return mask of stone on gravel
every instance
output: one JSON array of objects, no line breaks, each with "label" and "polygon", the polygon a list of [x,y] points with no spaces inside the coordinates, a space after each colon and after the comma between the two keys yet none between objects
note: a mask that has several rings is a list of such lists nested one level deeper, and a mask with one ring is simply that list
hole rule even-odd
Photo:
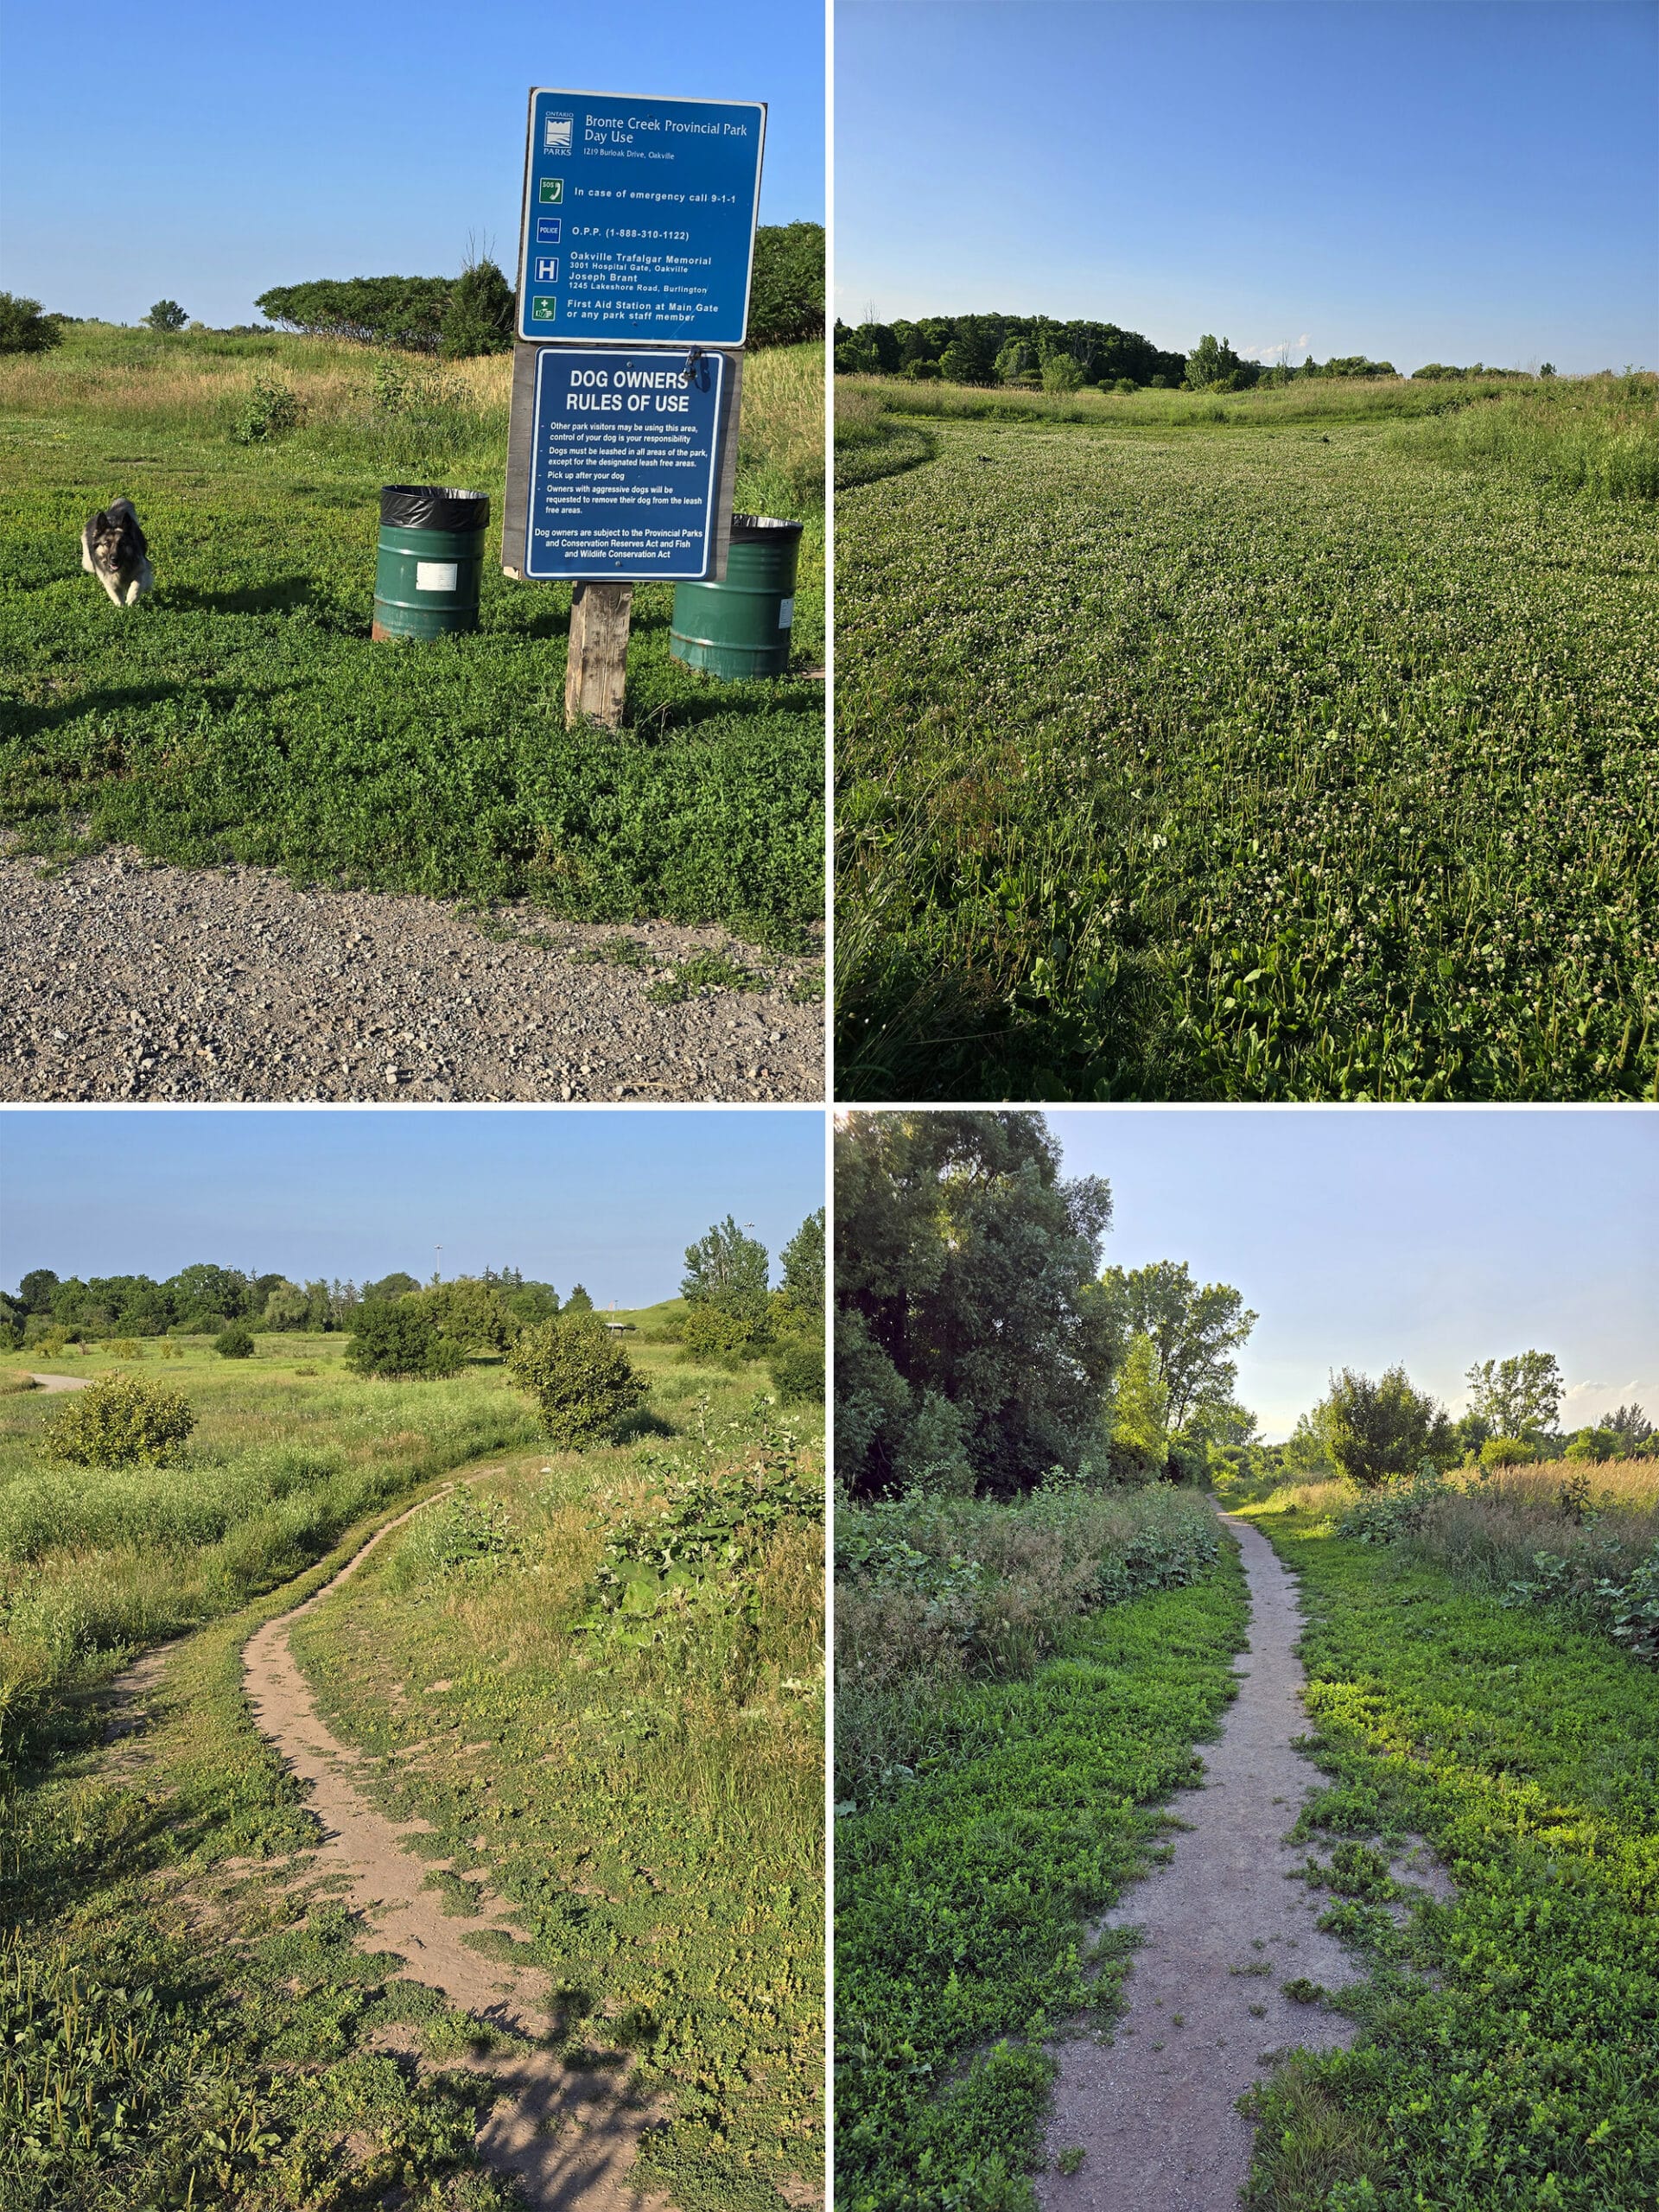
[{"label": "stone on gravel", "polygon": [[[674,963],[728,944],[726,931],[650,923],[617,926],[557,923],[524,906],[498,911],[489,926],[514,932],[500,943],[443,901],[391,893],[301,888],[271,870],[242,867],[200,871],[147,863],[133,851],[107,850],[49,869],[33,858],[0,855],[0,1100],[282,1101],[821,1100],[824,1090],[823,1007],[789,995],[808,963],[751,956],[767,987],[753,994],[704,993],[664,1005],[651,1001],[652,983]],[[641,965],[588,957],[621,935],[637,948]]]}]

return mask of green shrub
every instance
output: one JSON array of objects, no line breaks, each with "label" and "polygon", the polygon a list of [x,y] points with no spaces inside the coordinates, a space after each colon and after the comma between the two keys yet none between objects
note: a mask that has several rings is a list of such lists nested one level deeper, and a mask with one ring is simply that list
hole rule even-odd
[{"label": "green shrub", "polygon": [[42,313],[41,302],[0,291],[0,353],[41,353],[63,344],[63,317]]},{"label": "green shrub", "polygon": [[512,1381],[537,1399],[543,1433],[554,1443],[578,1448],[606,1440],[617,1421],[645,1402],[647,1387],[622,1348],[596,1319],[579,1314],[563,1316],[525,1330],[508,1351],[505,1364]]},{"label": "green shrub", "polygon": [[118,1373],[92,1383],[72,1399],[42,1436],[41,1449],[52,1459],[73,1465],[110,1467],[136,1465],[162,1466],[175,1463],[195,1424],[195,1415],[183,1395],[157,1382]]},{"label": "green shrub", "polygon": [[510,351],[512,344],[513,294],[502,270],[492,259],[482,258],[466,268],[450,292],[443,311],[441,333],[441,351],[446,358],[455,359]]},{"label": "green shrub", "polygon": [[767,1367],[781,1404],[808,1402],[823,1403],[825,1395],[825,1359],[822,1336],[789,1339],[772,1351]]},{"label": "green shrub", "polygon": [[243,445],[275,441],[296,429],[303,416],[301,401],[290,387],[274,378],[257,378],[235,418],[232,434],[235,442]]},{"label": "green shrub", "polygon": [[460,1489],[416,1514],[399,1545],[386,1574],[387,1588],[396,1592],[460,1573],[475,1580],[488,1577],[518,1559],[524,1550],[505,1505],[498,1499],[479,1499],[470,1490]]},{"label": "green shrub", "polygon": [[128,1337],[112,1339],[107,1345],[107,1350],[113,1357],[124,1360],[138,1360],[143,1357],[141,1344],[137,1339]]},{"label": "green shrub", "polygon": [[[251,1332],[244,1325],[238,1324],[226,1328],[213,1340],[213,1350],[224,1358],[246,1358],[254,1355],[255,1342]],[[170,1351],[164,1346],[163,1356],[181,1357],[175,1347]]]},{"label": "green shrub", "polygon": [[346,1353],[346,1365],[360,1375],[401,1379],[435,1379],[457,1374],[467,1364],[467,1347],[442,1332],[434,1315],[412,1299],[363,1306],[357,1313]]},{"label": "green shrub", "polygon": [[1510,1437],[1495,1437],[1488,1440],[1481,1447],[1479,1460],[1482,1468],[1493,1468],[1531,1465],[1543,1457],[1540,1447],[1526,1440]]},{"label": "green shrub", "polygon": [[764,1300],[737,1297],[699,1299],[689,1304],[681,1327],[682,1359],[689,1363],[715,1363],[734,1370],[747,1358],[755,1357],[768,1341],[768,1317]]},{"label": "green shrub", "polygon": [[756,231],[750,305],[749,344],[753,346],[776,346],[822,338],[825,324],[826,275],[824,226],[817,223],[801,221],[781,226],[762,226]]}]

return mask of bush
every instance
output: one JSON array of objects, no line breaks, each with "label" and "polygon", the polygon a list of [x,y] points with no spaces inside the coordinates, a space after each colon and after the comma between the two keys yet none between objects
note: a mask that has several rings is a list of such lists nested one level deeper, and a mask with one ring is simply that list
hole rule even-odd
[{"label": "bush", "polygon": [[510,351],[512,344],[513,293],[499,265],[485,257],[465,269],[451,291],[443,311],[441,332],[441,350],[445,358],[458,359]]},{"label": "bush", "polygon": [[302,418],[302,405],[292,389],[276,379],[257,378],[235,419],[232,434],[235,442],[243,445],[273,441],[296,429]]},{"label": "bush", "polygon": [[825,233],[823,225],[803,221],[783,226],[761,226],[756,231],[747,342],[753,346],[774,346],[822,338],[825,327]]},{"label": "bush", "polygon": [[359,1309],[346,1353],[346,1364],[359,1375],[398,1379],[436,1379],[457,1374],[467,1364],[467,1348],[442,1332],[434,1316],[410,1299],[393,1302],[369,1304]]},{"label": "bush", "polygon": [[42,313],[40,302],[0,291],[0,353],[40,353],[63,344],[63,318]]},{"label": "bush", "polygon": [[144,319],[147,327],[155,331],[163,333],[175,333],[183,329],[189,320],[188,313],[178,302],[170,299],[163,299],[153,304]]},{"label": "bush", "polygon": [[1049,392],[1068,393],[1079,390],[1084,381],[1082,368],[1070,353],[1056,353],[1043,364],[1041,373],[1042,388]]},{"label": "bush", "polygon": [[116,1357],[124,1360],[138,1360],[143,1357],[139,1340],[128,1337],[111,1340],[107,1347],[110,1353]]},{"label": "bush", "polygon": [[1525,1465],[1535,1463],[1543,1456],[1539,1447],[1527,1440],[1511,1437],[1495,1437],[1489,1440],[1482,1446],[1479,1457],[1481,1467],[1487,1468]]},{"label": "bush", "polygon": [[822,1403],[825,1395],[825,1363],[823,1342],[821,1336],[788,1340],[772,1351],[767,1367],[781,1404],[788,1404],[809,1401]]},{"label": "bush", "polygon": [[508,1352],[505,1364],[512,1382],[537,1399],[543,1433],[554,1443],[576,1448],[604,1441],[619,1419],[644,1403],[647,1388],[623,1350],[597,1320],[579,1315],[562,1317],[524,1331]]},{"label": "bush", "polygon": [[175,1464],[195,1424],[195,1415],[183,1395],[157,1382],[118,1373],[92,1383],[73,1398],[41,1437],[41,1448],[51,1459],[71,1465],[103,1467],[143,1465],[158,1467]]},{"label": "bush", "polygon": [[768,1318],[764,1301],[746,1299],[703,1298],[689,1302],[681,1328],[682,1359],[690,1363],[715,1363],[734,1370],[747,1358],[754,1357],[764,1348],[768,1338]]},{"label": "bush", "polygon": [[[238,1324],[226,1328],[213,1338],[213,1350],[224,1358],[246,1358],[253,1356],[255,1350],[254,1338],[247,1328]],[[175,1357],[181,1356],[175,1350],[171,1355]]]}]

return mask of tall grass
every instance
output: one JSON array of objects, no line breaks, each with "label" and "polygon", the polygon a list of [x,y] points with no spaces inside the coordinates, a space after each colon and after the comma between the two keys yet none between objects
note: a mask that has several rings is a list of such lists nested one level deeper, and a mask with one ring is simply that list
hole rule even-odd
[{"label": "tall grass", "polygon": [[1168,1489],[1094,1491],[1071,1487],[1037,1492],[1018,1503],[918,1498],[860,1506],[842,1501],[836,1513],[836,1796],[864,1802],[912,1769],[951,1701],[969,1681],[1022,1678],[1054,1652],[1067,1624],[1080,1614],[1152,1589],[1182,1586],[1214,1564],[1220,1546],[1214,1516],[1205,1497]]},{"label": "tall grass", "polygon": [[480,1370],[446,1383],[392,1383],[293,1373],[289,1363],[302,1350],[333,1366],[315,1339],[287,1338],[281,1358],[228,1365],[196,1345],[168,1370],[196,1408],[199,1421],[181,1465],[158,1470],[63,1468],[43,1448],[60,1401],[41,1393],[5,1399],[0,1414],[0,1749],[54,1694],[89,1673],[105,1674],[135,1649],[207,1621],[296,1574],[324,1554],[351,1524],[432,1475],[534,1436],[530,1414],[497,1370]]},{"label": "tall grass", "polygon": [[[286,385],[299,402],[302,423],[283,445],[342,461],[401,454],[487,455],[491,474],[503,464],[510,407],[513,359],[508,353],[444,362],[324,338],[289,336],[234,339],[197,334],[169,339],[111,326],[84,325],[72,330],[64,347],[43,355],[0,357],[0,427],[68,414],[107,426],[228,440],[257,382]],[[745,358],[739,463],[744,498],[760,505],[821,508],[824,471],[823,349],[819,344],[761,349]]]},{"label": "tall grass", "polygon": [[1126,394],[1086,390],[1063,396],[1003,386],[983,388],[896,378],[838,377],[835,382],[838,444],[843,413],[855,425],[873,406],[889,415],[958,420],[992,420],[1033,424],[1090,424],[1103,428],[1174,429],[1229,423],[1266,426],[1434,416],[1455,410],[1506,388],[1496,381],[1452,385],[1420,383],[1408,378],[1312,379],[1236,393],[1220,394],[1146,389]]},{"label": "tall grass", "polygon": [[667,2100],[670,2111],[643,2143],[638,2181],[664,2187],[687,2212],[783,2211],[822,2163],[823,1924],[823,1525],[819,1510],[735,1531],[736,1563],[709,1564],[657,1611],[594,1616],[594,1596],[608,1541],[671,1505],[689,1459],[705,1511],[742,1508],[756,1465],[789,1465],[808,1500],[823,1478],[820,1418],[788,1434],[755,1407],[757,1375],[694,1370],[707,1421],[658,1386],[687,1379],[672,1347],[629,1343],[659,1412],[683,1433],[680,1443],[514,1458],[470,1483],[464,1503],[429,1510],[296,1631],[294,1644],[334,1726],[371,1755],[359,1771],[388,1814],[431,1823],[428,1850],[461,1870],[479,1866],[519,1910],[536,1958],[563,1993],[574,2048],[590,2063],[618,2063],[632,2044],[641,2093]]},{"label": "tall grass", "polygon": [[1659,376],[1634,372],[1624,376],[1547,380],[1497,393],[1479,405],[1460,409],[1398,435],[1413,448],[1455,466],[1484,474],[1500,474],[1534,484],[1610,500],[1659,499]]}]

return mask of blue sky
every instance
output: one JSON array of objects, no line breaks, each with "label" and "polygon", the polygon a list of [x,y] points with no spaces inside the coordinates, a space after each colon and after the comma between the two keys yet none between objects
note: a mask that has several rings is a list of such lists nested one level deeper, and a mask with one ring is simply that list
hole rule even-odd
[{"label": "blue sky", "polygon": [[1576,1426],[1632,1397],[1659,1420],[1659,1118],[1651,1109],[1359,1109],[1052,1111],[1068,1173],[1104,1174],[1113,1188],[1116,1222],[1106,1244],[1106,1262],[1132,1268],[1159,1258],[1186,1262],[1198,1279],[1234,1285],[1261,1318],[1241,1361],[1239,1395],[1275,1440],[1324,1393],[1328,1371],[1347,1364],[1373,1374],[1401,1360],[1414,1382],[1463,1411],[1467,1367],[1532,1348],[1554,1352],[1568,1380],[1566,1420]]},{"label": "blue sky", "polygon": [[62,1276],[143,1273],[162,1280],[195,1261],[307,1278],[372,1280],[397,1268],[428,1279],[440,1243],[445,1277],[511,1264],[566,1293],[580,1280],[597,1304],[642,1305],[677,1295],[685,1247],[729,1211],[766,1245],[774,1261],[805,1217],[823,1204],[823,1116],[812,1110],[13,1110],[0,1116],[0,1287],[44,1265]]},{"label": "blue sky", "polygon": [[1294,359],[1363,353],[1408,372],[1431,360],[1523,366],[1548,359],[1565,372],[1659,362],[1659,10],[1648,0],[837,0],[836,30],[836,307],[845,321],[989,309],[1109,320],[1183,352],[1210,331],[1256,352],[1290,343]]},{"label": "blue sky", "polygon": [[469,234],[492,237],[499,260],[510,270],[517,250],[527,92],[533,84],[668,96],[766,100],[769,111],[760,219],[769,223],[824,218],[823,0],[629,0],[627,6],[541,0],[289,0],[272,9],[225,4],[225,0],[145,0],[142,7],[86,10],[21,0],[7,12],[5,68],[0,86],[0,286],[70,314],[136,322],[159,296],[177,298],[195,318],[220,326],[255,320],[254,297],[272,285],[321,276],[451,273],[461,266]]}]

